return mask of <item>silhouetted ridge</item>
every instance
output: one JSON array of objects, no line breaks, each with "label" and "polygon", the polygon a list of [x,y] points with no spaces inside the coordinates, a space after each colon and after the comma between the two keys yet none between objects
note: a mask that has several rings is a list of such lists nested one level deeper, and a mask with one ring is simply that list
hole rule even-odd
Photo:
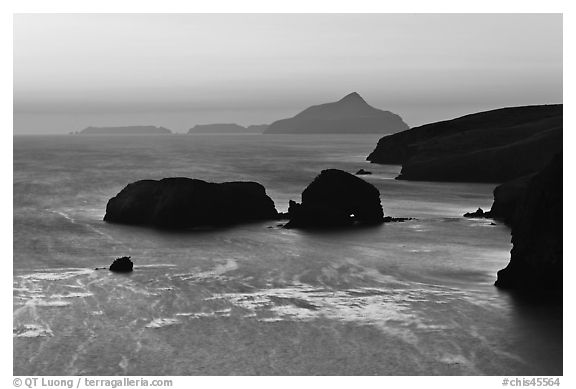
[{"label": "silhouetted ridge", "polygon": [[267,125],[253,125],[246,127],[233,123],[215,123],[213,124],[200,124],[196,125],[188,130],[188,134],[232,134],[255,133],[262,133],[267,127]]},{"label": "silhouetted ridge", "polygon": [[79,132],[79,134],[84,135],[113,135],[118,134],[125,135],[148,134],[154,135],[155,134],[170,134],[173,132],[168,129],[163,127],[151,126],[121,126],[99,127],[93,127],[91,126],[86,128]]},{"label": "silhouetted ridge", "polygon": [[364,99],[356,92],[351,92],[353,93],[348,94],[338,101],[342,103],[345,102],[355,102],[362,103],[368,105]]},{"label": "silhouetted ridge", "polygon": [[377,109],[370,106],[358,93],[354,92],[335,102],[312,106],[304,110],[291,118],[279,120],[271,124],[264,133],[294,133],[298,134],[321,133],[340,133],[344,134],[367,133],[391,133],[404,130],[408,128],[401,117],[391,112]]},{"label": "silhouetted ridge", "polygon": [[456,119],[429,124],[384,137],[379,141],[377,147],[367,158],[370,162],[385,164],[403,164],[402,171],[398,178],[410,180],[492,182],[503,182],[536,172],[548,163],[554,155],[562,150],[562,105],[540,105],[507,108],[467,115]]}]

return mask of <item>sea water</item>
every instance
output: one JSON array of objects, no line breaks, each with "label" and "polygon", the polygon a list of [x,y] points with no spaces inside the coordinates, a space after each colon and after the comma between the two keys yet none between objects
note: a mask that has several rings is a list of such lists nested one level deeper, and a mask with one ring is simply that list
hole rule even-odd
[{"label": "sea water", "polygon": [[[510,229],[487,219],[465,219],[462,214],[480,207],[489,209],[495,184],[443,183],[397,181],[400,166],[370,165],[364,160],[376,144],[378,136],[204,135],[175,135],[167,136],[14,136],[13,338],[15,375],[533,375],[562,375],[562,308],[532,301],[494,287],[496,272],[509,262]],[[181,176],[213,181],[250,180],[262,183],[280,211],[286,211],[289,199],[300,200],[301,191],[326,167],[353,172],[363,167],[374,174],[361,177],[379,188],[385,215],[416,218],[410,221],[356,229],[320,232],[283,229],[274,221],[187,232],[164,232],[142,227],[108,224],[102,221],[107,201],[129,183],[137,180]],[[93,268],[108,266],[115,257],[130,255],[136,265],[132,274],[117,274]]]}]

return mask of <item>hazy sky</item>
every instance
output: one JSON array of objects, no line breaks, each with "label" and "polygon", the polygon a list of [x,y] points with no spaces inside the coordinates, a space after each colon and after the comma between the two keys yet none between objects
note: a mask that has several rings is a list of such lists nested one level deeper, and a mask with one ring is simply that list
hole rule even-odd
[{"label": "hazy sky", "polygon": [[360,93],[371,105],[398,113],[412,126],[495,107],[562,102],[562,16],[557,14],[180,14],[21,14],[14,17],[14,133],[64,133],[92,125],[155,124],[181,132],[198,123],[235,122],[243,125],[265,123],[291,116],[310,105],[334,101],[353,91]]}]

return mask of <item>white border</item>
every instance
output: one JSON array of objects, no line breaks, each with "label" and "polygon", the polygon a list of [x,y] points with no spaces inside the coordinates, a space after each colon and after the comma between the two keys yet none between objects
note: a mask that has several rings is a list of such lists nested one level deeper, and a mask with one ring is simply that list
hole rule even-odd
[{"label": "white border", "polygon": [[[151,0],[131,1],[105,0],[86,2],[67,0],[41,0],[19,1],[15,0],[1,3],[2,59],[0,63],[2,70],[0,117],[2,121],[1,134],[3,185],[0,202],[5,205],[1,226],[2,230],[4,267],[2,282],[2,308],[6,318],[1,321],[0,339],[2,348],[1,383],[3,387],[12,387],[12,338],[11,334],[12,286],[12,270],[12,112],[12,13],[44,12],[83,12],[144,13],[200,12],[260,13],[265,12],[332,12],[355,13],[361,12],[450,13],[564,13],[564,105],[570,108],[565,110],[564,153],[564,187],[566,200],[564,207],[564,234],[568,244],[574,230],[570,225],[574,215],[574,206],[570,200],[574,198],[574,184],[569,175],[576,163],[571,151],[576,129],[571,111],[571,94],[573,79],[571,69],[575,68],[573,52],[574,43],[573,36],[574,17],[569,1],[510,1],[484,0],[480,2],[470,2],[450,0],[418,1],[396,1],[392,2],[348,0],[319,1],[297,0],[274,2],[270,0],[229,0],[195,1]],[[468,388],[501,388],[501,377],[339,377],[335,378],[287,377],[280,379],[272,377],[257,378],[247,377],[174,377],[175,387],[188,388],[203,385],[223,385],[244,388],[264,387],[323,386],[361,386],[367,388],[399,387],[408,385],[417,387]],[[564,375],[561,379],[561,387],[575,387],[574,372],[574,312],[571,302],[574,291],[571,275],[575,274],[573,265],[574,249],[567,244],[564,251],[565,296],[564,325]]]}]

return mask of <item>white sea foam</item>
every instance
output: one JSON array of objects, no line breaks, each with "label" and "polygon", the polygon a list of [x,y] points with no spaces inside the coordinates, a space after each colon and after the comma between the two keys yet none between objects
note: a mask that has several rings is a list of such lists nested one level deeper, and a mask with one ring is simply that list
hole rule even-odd
[{"label": "white sea foam", "polygon": [[77,292],[77,293],[57,294],[52,295],[49,297],[57,299],[79,298],[83,298],[93,296],[93,294],[89,292]]},{"label": "white sea foam", "polygon": [[252,312],[247,317],[255,317],[257,312],[262,312],[260,322],[275,322],[285,320],[298,320],[307,321],[322,318],[336,319],[343,322],[353,322],[360,325],[369,325],[374,326],[389,334],[403,338],[407,342],[413,343],[417,341],[412,329],[436,331],[448,328],[445,324],[441,324],[419,315],[417,310],[411,309],[411,304],[445,298],[453,295],[453,291],[422,289],[396,289],[358,288],[346,290],[338,290],[316,289],[304,284],[298,284],[281,288],[274,288],[261,290],[253,293],[230,293],[217,295],[207,299],[213,300],[218,299],[225,300],[238,307]]},{"label": "white sea foam", "polygon": [[173,325],[179,324],[181,322],[177,319],[173,318],[158,318],[153,320],[144,327],[149,328],[160,328]]},{"label": "white sea foam", "polygon": [[183,280],[192,280],[215,279],[226,279],[225,273],[233,271],[238,269],[238,265],[236,261],[232,259],[227,259],[225,263],[216,265],[212,270],[192,273],[187,273],[177,274],[173,276],[180,278]]},{"label": "white sea foam", "polygon": [[61,280],[69,279],[75,277],[92,274],[95,270],[83,268],[77,269],[63,268],[65,269],[52,269],[49,271],[39,271],[29,274],[24,275],[20,275],[19,278],[26,280],[56,281]]},{"label": "white sea foam", "polygon": [[138,268],[170,268],[177,267],[177,265],[173,264],[167,264],[159,263],[157,264],[150,264],[138,265]]},{"label": "white sea foam", "polygon": [[74,224],[78,224],[75,219],[70,216],[67,214],[61,211],[53,210],[48,210],[51,212],[57,214],[61,216],[70,222]]},{"label": "white sea foam", "polygon": [[71,302],[62,300],[32,300],[31,299],[30,304],[39,307],[63,307],[71,305]]},{"label": "white sea foam", "polygon": [[177,313],[174,315],[178,316],[182,316],[196,318],[201,318],[214,317],[216,313],[212,312],[183,312],[181,313]]},{"label": "white sea foam", "polygon": [[13,337],[26,338],[45,337],[49,336],[53,336],[53,333],[50,328],[44,327],[40,325],[34,324],[25,324],[17,327],[13,329]]}]

